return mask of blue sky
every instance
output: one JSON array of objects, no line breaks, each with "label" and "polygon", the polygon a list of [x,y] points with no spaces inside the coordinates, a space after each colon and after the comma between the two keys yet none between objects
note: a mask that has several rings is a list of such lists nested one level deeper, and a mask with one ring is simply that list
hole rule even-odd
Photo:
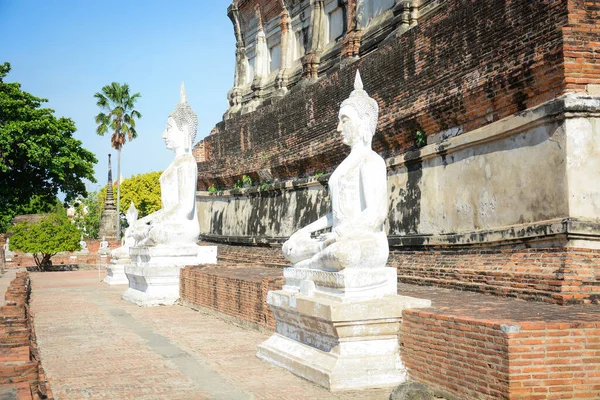
[{"label": "blue sky", "polygon": [[95,168],[97,183],[88,183],[88,190],[97,190],[107,182],[107,153],[113,153],[113,175],[116,179],[116,151],[110,147],[110,135],[96,136],[94,117],[99,111],[93,95],[105,85],[114,81],[129,84],[132,91],[142,93],[136,107],[144,117],[137,123],[138,138],[122,147],[121,174],[125,178],[135,174],[166,169],[174,154],[166,149],[161,136],[168,116],[179,100],[179,85],[184,80],[189,103],[199,116],[198,140],[208,135],[227,109],[226,95],[233,83],[235,42],[232,25],[225,13],[231,0],[179,0],[175,1],[133,0],[128,1],[46,0],[0,0],[0,62],[10,61],[12,69],[5,81],[21,83],[23,90],[48,99],[47,106],[55,110],[55,115],[73,118],[78,130],[74,136],[83,142],[83,147],[97,154],[98,162]]}]

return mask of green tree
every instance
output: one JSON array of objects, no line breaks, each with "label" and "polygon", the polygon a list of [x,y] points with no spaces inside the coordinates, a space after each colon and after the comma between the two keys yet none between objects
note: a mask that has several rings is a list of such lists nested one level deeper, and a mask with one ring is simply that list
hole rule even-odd
[{"label": "green tree", "polygon": [[[143,217],[161,209],[161,192],[159,179],[162,172],[159,171],[136,175],[123,180],[121,187],[121,192],[120,211],[125,214],[132,200],[139,213],[139,218]],[[100,214],[102,212],[106,195],[106,186],[99,191],[98,197],[100,205]]]},{"label": "green tree", "polygon": [[[117,150],[118,155],[117,174],[117,209],[120,209],[120,170],[121,150],[127,139],[131,141],[138,136],[135,126],[135,120],[142,117],[141,113],[134,109],[135,103],[141,96],[139,93],[131,94],[128,83],[121,84],[114,82],[109,85],[104,86],[101,92],[97,92],[94,96],[101,111],[95,118],[97,125],[97,134],[101,136],[110,131],[111,133],[111,144],[113,148]],[[117,224],[117,240],[121,237],[120,222],[118,219]]]},{"label": "green tree", "polygon": [[56,118],[52,109],[40,107],[46,100],[22,91],[19,83],[8,83],[3,80],[10,71],[10,63],[0,64],[0,231],[4,233],[15,215],[33,211],[40,212],[53,204],[59,191],[64,192],[66,202],[86,193],[84,179],[95,182],[93,166],[97,161],[94,154],[83,148],[81,142],[71,136],[76,130],[74,122],[68,118]]},{"label": "green tree", "polygon": [[53,201],[48,201],[48,199],[38,195],[33,195],[30,200],[28,204],[21,206],[19,210],[19,214],[38,214],[49,213],[53,211],[57,205],[62,206],[62,202],[56,197],[51,200]]},{"label": "green tree", "polygon": [[151,172],[137,175],[123,181],[122,188],[121,207],[120,211],[125,214],[131,202],[133,202],[139,213],[140,218],[159,210],[161,207],[161,192],[159,179],[162,172]]},{"label": "green tree", "polygon": [[12,249],[32,253],[38,269],[42,271],[47,269],[52,266],[51,257],[61,251],[75,251],[80,249],[79,241],[80,233],[75,224],[70,222],[63,210],[63,213],[56,212],[36,223],[21,222],[15,225],[12,230],[12,234],[10,244]]},{"label": "green tree", "polygon": [[100,202],[100,197],[98,192],[91,192],[84,198],[78,199],[74,205],[76,212],[74,218],[75,223],[80,231],[84,234],[84,236],[97,239],[99,236],[100,222],[101,214],[103,207],[103,203]]}]

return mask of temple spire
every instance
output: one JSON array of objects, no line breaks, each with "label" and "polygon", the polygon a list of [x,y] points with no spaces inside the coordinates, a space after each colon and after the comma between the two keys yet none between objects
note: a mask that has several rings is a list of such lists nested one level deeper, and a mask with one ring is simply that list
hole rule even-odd
[{"label": "temple spire", "polygon": [[112,178],[111,155],[112,154],[108,154],[108,178],[107,191],[105,201],[105,210],[116,210],[116,208],[114,202],[113,185]]}]

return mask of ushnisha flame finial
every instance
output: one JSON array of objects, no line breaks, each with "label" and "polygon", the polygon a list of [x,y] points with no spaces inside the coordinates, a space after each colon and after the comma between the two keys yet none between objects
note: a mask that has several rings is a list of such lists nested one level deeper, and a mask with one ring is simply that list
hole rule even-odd
[{"label": "ushnisha flame finial", "polygon": [[185,91],[184,82],[181,83],[180,92],[180,103],[187,103],[187,96]]},{"label": "ushnisha flame finial", "polygon": [[358,69],[356,72],[354,84],[354,89],[348,98],[342,102],[341,107],[350,106],[354,108],[362,119],[368,121],[369,129],[373,135],[375,132],[378,119],[379,108],[376,100],[370,97],[363,88],[363,83]]},{"label": "ushnisha flame finial", "polygon": [[355,77],[354,86],[354,90],[364,90],[363,87],[363,83],[360,74],[359,70],[357,69]]},{"label": "ushnisha flame finial", "polygon": [[176,106],[174,111],[169,116],[173,118],[178,128],[183,131],[188,135],[189,141],[186,146],[190,152],[195,139],[198,123],[198,119],[196,114],[187,102],[187,98],[183,81],[180,88],[180,101]]}]

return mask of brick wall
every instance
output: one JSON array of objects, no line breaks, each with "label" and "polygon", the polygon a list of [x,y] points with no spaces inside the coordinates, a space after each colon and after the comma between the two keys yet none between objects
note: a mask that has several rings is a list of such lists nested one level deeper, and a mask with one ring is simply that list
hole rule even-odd
[{"label": "brick wall", "polygon": [[[405,250],[391,250],[387,265],[398,269],[398,282],[429,286],[443,287],[482,293],[496,296],[517,298],[561,305],[576,304],[600,304],[600,250],[566,248],[494,249],[481,249],[433,250],[427,251]],[[279,247],[238,246],[219,244],[218,255],[219,263],[227,263],[250,267],[258,265],[279,268],[291,265],[283,256]]]},{"label": "brick wall", "polygon": [[[568,4],[569,12],[568,23],[562,30],[564,38],[564,52],[563,50],[566,90],[571,91],[586,92],[588,84],[600,84],[600,28],[597,23],[600,18],[600,5],[597,1],[569,0]],[[596,94],[600,94],[600,90],[596,89]]]},{"label": "brick wall", "polygon": [[402,357],[413,379],[428,384],[440,392],[452,395],[459,399],[531,399],[600,398],[600,322],[572,322],[550,323],[538,322],[520,323],[512,334],[510,326],[491,321],[455,317],[428,311],[404,311],[401,335]]},{"label": "brick wall", "polygon": [[191,307],[198,306],[208,308],[243,321],[271,330],[275,330],[275,322],[271,312],[266,303],[268,290],[280,290],[283,284],[283,279],[281,270],[274,268],[234,266],[219,265],[219,268],[202,266],[189,266],[182,269],[180,275],[180,300],[186,305]]},{"label": "brick wall", "polygon": [[600,323],[582,322],[549,324],[537,323],[521,324],[521,332],[506,335],[510,351],[508,355],[509,362],[510,392],[510,399],[550,399],[554,398],[595,399],[600,398]]},{"label": "brick wall", "polygon": [[53,399],[52,394],[42,366],[36,340],[32,314],[29,309],[30,285],[28,273],[24,272],[19,272],[8,288],[5,295],[6,305],[0,307],[0,388],[7,391],[12,390],[19,399],[37,399],[44,398]]},{"label": "brick wall", "polygon": [[585,249],[550,249],[461,250],[419,251],[394,251],[390,253],[389,265],[397,268],[399,282],[438,286],[479,292],[483,293],[559,304],[600,303],[600,251]]},{"label": "brick wall", "polygon": [[[549,100],[567,91],[579,90],[587,83],[595,83],[594,73],[577,77],[579,86],[567,86],[563,56],[574,57],[575,61],[591,71],[596,67],[592,59],[580,63],[580,53],[588,54],[595,44],[591,41],[598,33],[588,25],[593,23],[594,7],[581,1],[507,2],[448,0],[414,27],[396,39],[361,58],[350,67],[335,66],[315,84],[295,86],[283,99],[262,106],[255,112],[230,118],[219,123],[212,134],[203,141],[208,161],[199,163],[199,188],[203,189],[214,183],[228,188],[245,173],[257,181],[259,169],[270,168],[274,178],[285,179],[307,175],[319,170],[329,170],[343,159],[347,151],[335,133],[336,120],[340,102],[350,94],[356,66],[360,68],[366,90],[378,101],[381,110],[378,131],[373,144],[376,151],[386,157],[403,153],[414,147],[414,133],[420,128],[430,135],[459,125],[466,132]],[[583,49],[576,44],[587,40]],[[565,43],[575,47],[567,51]]]},{"label": "brick wall", "polygon": [[290,266],[290,263],[284,257],[280,247],[265,247],[243,246],[228,245],[224,244],[218,244],[218,263],[243,264],[256,265],[281,268]]},{"label": "brick wall", "polygon": [[263,24],[265,24],[272,19],[278,17],[283,10],[280,0],[257,0],[253,1],[239,2],[239,8],[243,26],[255,17],[256,12],[254,8],[258,5],[260,9],[261,17],[263,20]]},{"label": "brick wall", "polygon": [[508,345],[506,335],[501,332],[499,326],[484,323],[476,324],[470,319],[462,320],[435,314],[431,312],[404,311],[400,337],[402,345],[400,353],[412,379],[426,383],[436,389],[452,393],[462,399],[508,399],[509,378]]},{"label": "brick wall", "polygon": [[206,161],[206,158],[204,144],[203,142],[199,142],[192,150],[192,154],[197,162],[202,162]]}]

